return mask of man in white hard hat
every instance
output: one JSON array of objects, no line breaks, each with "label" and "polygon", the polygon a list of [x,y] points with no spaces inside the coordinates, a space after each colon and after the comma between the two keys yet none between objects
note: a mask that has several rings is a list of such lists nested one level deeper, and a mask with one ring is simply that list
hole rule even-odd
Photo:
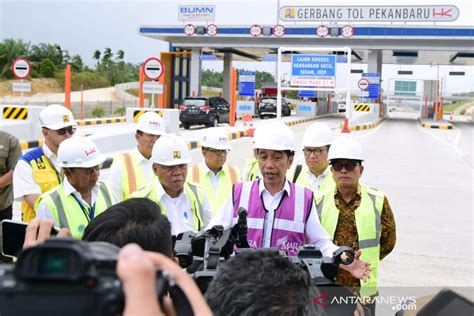
[{"label": "man in white hard hat", "polygon": [[20,158],[14,170],[13,177],[13,182],[14,200],[22,202],[21,208],[23,221],[28,222],[35,218],[34,205],[39,195],[57,186],[62,182],[62,178],[59,165],[56,161],[58,149],[62,141],[71,137],[75,132],[76,123],[70,110],[65,107],[58,104],[51,104],[40,112],[39,119],[44,139],[43,145],[29,151]]},{"label": "man in white hard hat", "polygon": [[227,155],[232,147],[229,141],[228,134],[225,130],[217,128],[212,128],[207,130],[201,141],[202,153],[204,157],[204,161],[192,167],[191,171],[188,175],[188,179],[195,183],[199,183],[205,192],[209,200],[213,216],[221,209],[223,205],[232,194],[232,186],[241,181],[240,172],[238,168],[226,163]]},{"label": "man in white hard hat", "polygon": [[198,231],[205,227],[209,222],[211,217],[211,211],[209,202],[205,195],[205,193],[199,185],[191,183],[185,181],[187,176],[188,165],[191,161],[190,153],[187,145],[183,139],[173,134],[168,134],[160,137],[155,143],[150,160],[153,164],[153,171],[156,176],[155,180],[143,188],[133,193],[131,197],[146,197],[160,205],[163,214],[166,214],[171,224],[172,235],[176,236],[180,233],[187,231]]},{"label": "man in white hard hat", "polygon": [[[352,289],[363,297],[371,297],[377,294],[377,274],[380,261],[391,252],[395,245],[396,239],[396,231],[394,217],[386,196],[383,192],[360,183],[359,180],[364,170],[362,163],[364,159],[362,148],[359,142],[349,136],[343,136],[334,141],[330,148],[328,156],[336,185],[335,189],[316,195],[316,205],[322,226],[328,231],[335,244],[348,246],[361,252],[361,259],[370,263],[371,267],[370,277],[367,282],[358,280],[343,271],[336,277],[336,282]],[[370,303],[370,308],[375,312],[375,305]]]},{"label": "man in white hard hat", "polygon": [[152,166],[150,159],[153,147],[158,138],[166,133],[165,125],[161,116],[153,111],[142,114],[138,119],[135,136],[138,146],[131,151],[114,157],[113,163],[110,169],[108,179],[109,186],[115,201],[119,202],[128,198],[131,193],[143,187],[152,181],[154,177]]},{"label": "man in white hard hat", "polygon": [[329,165],[328,156],[328,151],[334,138],[333,133],[326,123],[315,122],[306,130],[301,144],[303,148],[305,163],[304,165],[299,164],[290,170],[288,177],[292,182],[303,186],[309,189],[315,193],[322,191],[325,191],[334,187],[334,183]]},{"label": "man in white hard hat", "polygon": [[[221,211],[211,222],[209,226],[222,225],[227,228],[237,221],[239,214],[239,208],[245,208],[247,212],[248,232],[247,237],[250,248],[275,247],[286,252],[291,256],[296,255],[299,246],[306,244],[315,244],[325,256],[332,257],[334,253],[339,247],[332,243],[327,233],[320,224],[313,199],[313,193],[308,189],[290,182],[285,176],[293,161],[295,144],[293,131],[280,120],[258,126],[259,131],[254,141],[254,147],[257,151],[257,157],[262,179],[236,184],[233,189],[233,197],[229,199]],[[369,265],[357,259],[360,254],[356,254],[356,260],[350,265],[341,267],[351,272],[355,277],[364,278],[368,275]]]},{"label": "man in white hard hat", "polygon": [[57,161],[65,176],[63,183],[41,195],[35,203],[35,210],[39,219],[52,219],[57,227],[69,229],[73,238],[79,239],[81,238],[88,223],[96,216],[100,214],[113,204],[113,200],[110,191],[105,183],[98,181],[100,173],[101,164],[105,161],[105,156],[101,154],[99,150],[93,142],[87,138],[75,136],[62,142],[59,147]]}]

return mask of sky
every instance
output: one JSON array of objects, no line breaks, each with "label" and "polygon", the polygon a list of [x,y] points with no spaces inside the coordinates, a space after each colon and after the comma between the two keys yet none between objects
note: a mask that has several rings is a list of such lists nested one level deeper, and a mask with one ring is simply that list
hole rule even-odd
[{"label": "sky", "polygon": [[[35,0],[0,0],[0,40],[7,38],[21,39],[36,44],[43,42],[58,44],[72,55],[79,54],[88,66],[96,63],[92,58],[94,51],[98,49],[102,51],[109,46],[113,52],[124,49],[126,62],[140,63],[151,56],[159,56],[160,51],[167,51],[169,47],[168,43],[140,36],[137,29],[141,25],[165,25],[176,24],[176,14],[169,14],[176,11],[176,4],[219,4],[226,3],[223,14],[216,14],[216,24],[221,25],[234,23],[245,24],[255,21],[259,23],[273,23],[276,18],[276,9],[278,2],[280,6],[294,5],[296,1],[276,0],[229,0],[199,1],[177,0],[173,1],[163,0],[129,1],[109,0],[59,0],[55,1]],[[395,4],[428,5],[439,4],[454,4],[459,8],[461,13],[458,20],[451,25],[473,25],[473,6],[470,0],[417,0],[415,4],[412,0],[398,0],[390,3]],[[466,71],[466,75],[474,76],[473,67],[440,66],[440,78],[446,77],[446,89],[447,93],[474,90],[474,80],[449,77],[447,71]],[[235,63],[236,68],[242,68],[275,72],[275,64],[266,62]],[[437,67],[421,66],[415,70],[416,79],[436,79]],[[406,66],[393,66],[385,65],[382,74],[387,78],[396,77],[397,70]],[[203,68],[222,71],[222,62],[203,62]],[[234,16],[236,8],[244,6],[244,2],[246,7],[254,8],[242,16]],[[331,1],[331,5],[354,5],[354,1]],[[357,1],[358,5],[380,5],[380,1],[368,1]],[[314,4],[318,1],[299,0],[297,5]],[[275,13],[260,14],[269,8],[275,8]],[[389,5],[388,1],[382,5]]]}]

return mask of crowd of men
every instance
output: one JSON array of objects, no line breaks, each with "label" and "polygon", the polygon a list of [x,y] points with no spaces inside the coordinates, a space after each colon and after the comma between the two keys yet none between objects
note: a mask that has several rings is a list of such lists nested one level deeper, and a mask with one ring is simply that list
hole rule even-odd
[{"label": "crowd of men", "polygon": [[[294,133],[286,124],[276,120],[263,123],[257,127],[253,140],[253,156],[247,159],[242,179],[239,169],[226,162],[227,153],[232,149],[227,133],[219,129],[210,129],[201,141],[203,160],[199,163],[192,163],[187,143],[179,136],[166,133],[165,123],[156,112],[147,112],[140,117],[136,125],[136,148],[115,157],[106,181],[99,181],[100,170],[105,157],[90,139],[74,135],[76,123],[70,110],[60,105],[49,105],[40,114],[40,121],[45,141],[43,145],[22,155],[17,139],[0,131],[0,196],[5,197],[0,205],[2,219],[12,217],[11,186],[14,199],[21,202],[22,221],[38,224],[38,220],[50,220],[57,228],[66,229],[73,238],[108,241],[121,246],[133,241],[146,250],[157,251],[172,257],[170,238],[188,230],[198,231],[218,225],[228,228],[237,222],[239,207],[247,209],[248,243],[252,248],[275,247],[295,256],[299,247],[308,243],[316,245],[324,255],[330,257],[341,245],[349,246],[356,251],[354,263],[342,266],[336,282],[349,288],[359,295],[370,298],[377,295],[377,274],[380,262],[395,246],[396,237],[393,213],[384,193],[361,182],[365,158],[360,142],[346,135],[337,137],[325,123],[314,123],[307,129],[300,145],[304,154],[304,164],[294,165],[295,152],[298,147]],[[149,235],[133,231],[142,226],[150,230]],[[374,314],[375,304],[368,302],[367,306]],[[291,288],[306,284],[303,278]],[[276,260],[267,255],[257,260]],[[214,312],[219,308],[209,303]],[[296,308],[292,314],[302,314]],[[229,313],[229,309],[220,309],[224,313]]]}]

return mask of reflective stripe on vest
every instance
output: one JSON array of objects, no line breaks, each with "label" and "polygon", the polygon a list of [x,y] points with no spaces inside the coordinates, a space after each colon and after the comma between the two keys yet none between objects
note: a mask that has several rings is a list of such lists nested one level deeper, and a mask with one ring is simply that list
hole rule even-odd
[{"label": "reflective stripe on vest", "polygon": [[[309,174],[308,176],[309,169],[307,165],[303,165],[300,173],[295,183],[305,187],[311,190],[312,190],[312,186],[309,180]],[[332,172],[330,170],[327,175],[325,177],[323,181],[319,186],[318,191],[313,191],[315,194],[319,192],[324,192],[328,190],[332,189],[335,187],[335,183],[332,176]],[[291,176],[292,179],[294,174],[294,169]]]},{"label": "reflective stripe on vest", "polygon": [[[204,195],[200,191],[197,186],[189,183],[185,183],[184,188],[186,194],[193,208],[194,224],[195,230],[198,231],[202,229],[205,223],[203,223],[204,213],[203,205]],[[160,206],[161,211],[163,215],[167,215],[167,209],[160,200],[157,200],[157,194],[156,181],[151,184],[146,186],[139,190],[135,192],[130,196],[135,197],[140,197],[147,198],[151,200]]]},{"label": "reflective stripe on vest", "polygon": [[[72,197],[68,196],[64,196],[63,186],[59,186],[58,188],[47,193],[40,199],[44,199],[50,209],[54,218],[59,222],[60,228],[68,228],[74,238],[79,239],[82,237],[83,231],[76,231],[76,227],[71,227],[71,222],[77,224],[82,223],[77,227],[81,226],[85,229],[89,221],[84,218],[84,214],[81,212],[77,212],[77,201]],[[112,205],[111,195],[105,183],[101,182],[99,184],[99,191],[95,203],[95,214],[98,215],[100,214]],[[64,206],[64,203],[72,205]],[[48,200],[48,194],[50,199],[51,203]],[[70,216],[68,219],[68,211]]]},{"label": "reflective stripe on vest", "polygon": [[224,164],[223,168],[222,173],[219,174],[218,179],[217,189],[215,191],[213,184],[209,175],[204,176],[203,166],[200,164],[198,165],[194,165],[192,169],[192,182],[199,183],[201,187],[206,194],[209,201],[211,207],[212,215],[214,216],[220,211],[222,207],[232,194],[232,188],[233,184],[237,183],[239,177],[234,167],[230,165]]},{"label": "reflective stripe on vest", "polygon": [[[312,192],[305,188],[290,183],[290,196],[284,194],[278,207],[275,211],[271,237],[271,247],[275,247],[287,251],[289,255],[295,255],[298,247],[305,243],[305,226],[312,204]],[[263,246],[266,213],[262,200],[259,194],[259,180],[256,181],[241,183],[234,186],[234,204],[233,223],[237,222],[238,216],[238,208],[242,207],[248,210],[247,224],[249,229],[248,236],[249,243],[251,247],[258,248]]]},{"label": "reflective stripe on vest", "polygon": [[[50,190],[59,185],[62,181],[62,177],[58,173],[49,160],[43,153],[42,147],[37,147],[24,155],[21,159],[27,162],[32,168],[32,172],[33,178],[36,183],[39,187],[42,194]],[[22,217],[22,221],[29,222],[35,218],[36,214],[34,210],[29,206],[27,202],[23,199],[21,206]]]},{"label": "reflective stripe on vest", "polygon": [[121,180],[122,184],[122,199],[124,200],[129,198],[132,193],[143,187],[147,184],[146,178],[133,153],[129,152],[118,156],[114,159],[114,163],[119,163],[123,165],[122,169],[125,169],[125,172],[122,172],[122,176]]},{"label": "reflective stripe on vest", "polygon": [[[360,293],[362,297],[373,295],[377,293],[377,284],[378,282],[377,275],[380,259],[381,214],[385,197],[383,192],[368,187],[368,186],[361,184],[361,202],[359,207],[354,211],[358,237],[358,245],[362,252],[360,260],[371,262],[371,272],[368,281],[360,281],[361,285]],[[334,235],[337,227],[339,211],[335,205],[334,196],[334,191],[330,191],[324,195],[319,195],[316,199],[316,205],[322,226],[327,230],[332,239],[334,239]]]}]

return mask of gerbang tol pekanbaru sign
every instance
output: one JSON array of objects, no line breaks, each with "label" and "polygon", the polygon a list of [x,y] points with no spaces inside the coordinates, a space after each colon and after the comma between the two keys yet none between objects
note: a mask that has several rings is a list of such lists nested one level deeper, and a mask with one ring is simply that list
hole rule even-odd
[{"label": "gerbang tol pekanbaru sign", "polygon": [[422,6],[285,6],[280,8],[279,13],[281,21],[301,22],[310,21],[326,21],[337,22],[341,21],[351,22],[355,21],[366,22],[451,22],[456,20],[459,16],[459,10],[456,6],[450,5],[426,5]]}]

